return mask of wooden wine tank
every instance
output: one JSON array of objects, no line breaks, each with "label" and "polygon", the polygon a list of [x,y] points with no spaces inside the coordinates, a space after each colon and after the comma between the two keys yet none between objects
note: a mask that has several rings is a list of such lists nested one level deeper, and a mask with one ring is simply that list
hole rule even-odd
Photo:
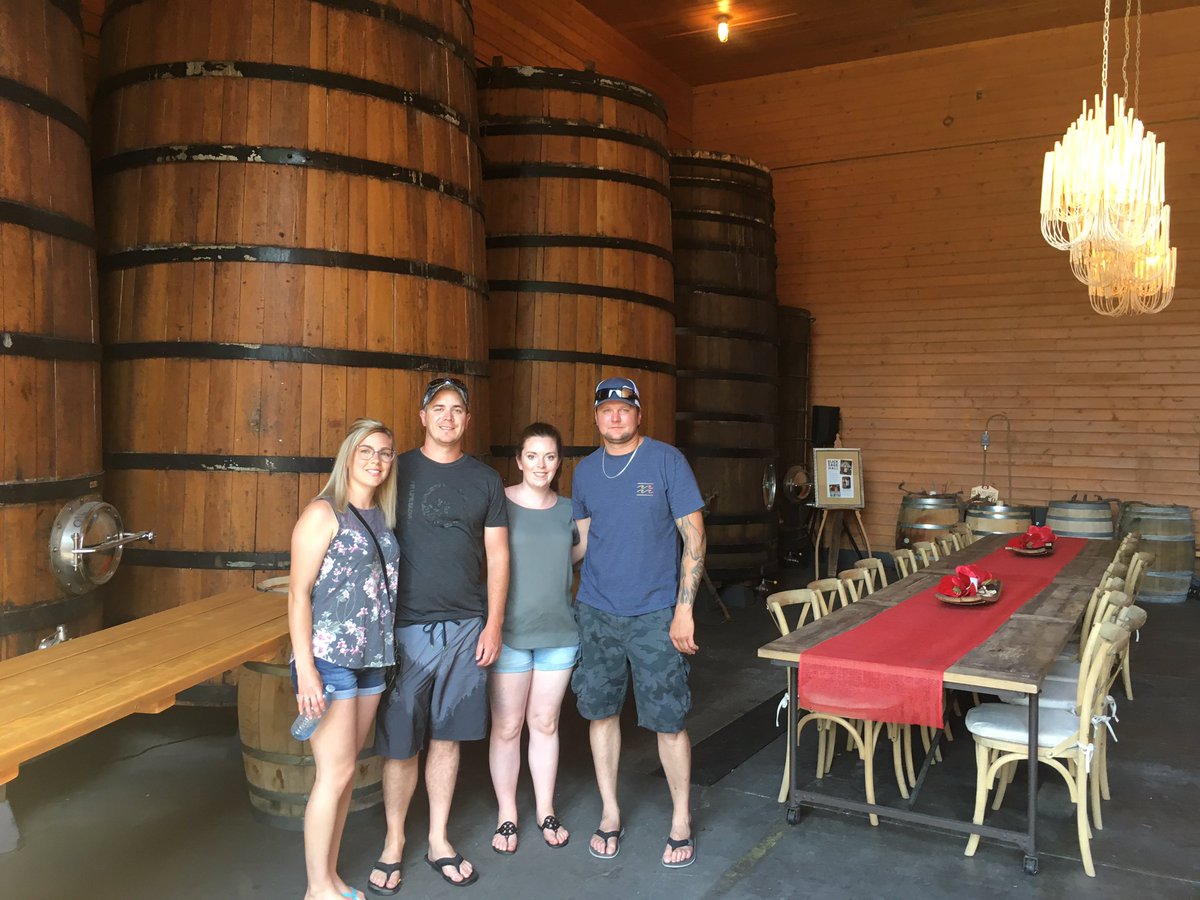
[{"label": "wooden wine tank", "polygon": [[757,577],[764,565],[775,560],[776,512],[767,504],[774,492],[778,413],[777,310],[774,281],[773,197],[769,170],[752,161],[715,152],[692,150],[671,155],[671,195],[675,260],[677,377],[678,381],[677,444],[691,462],[703,494],[712,497],[706,518],[707,548],[706,569],[716,577],[728,580]]},{"label": "wooden wine tank", "polygon": [[393,426],[400,449],[419,443],[418,405],[426,383],[438,372],[466,376],[476,417],[465,449],[478,454],[487,444],[482,211],[470,8],[467,0],[392,0],[367,4],[350,0],[147,0],[110,3],[102,31],[102,76],[96,97],[97,195],[100,207],[102,320],[105,349],[105,458],[113,471],[110,485],[131,518],[152,523],[160,535],[156,547],[127,553],[112,619],[125,620],[253,581],[289,565],[289,537],[298,513],[322,486],[351,420],[367,414]]},{"label": "wooden wine tank", "polygon": [[0,255],[0,480],[0,660],[27,652],[63,624],[69,638],[98,628],[102,617],[98,589],[76,593],[62,589],[50,569],[49,546],[57,512],[70,501],[98,493],[101,485],[99,410],[100,353],[95,288],[95,239],[82,65],[82,27],[77,3],[36,0],[0,0]]},{"label": "wooden wine tank", "polygon": [[506,478],[516,477],[512,461],[520,431],[531,421],[545,420],[559,427],[565,440],[562,490],[568,492],[575,461],[599,444],[593,415],[594,387],[604,377],[620,374],[635,379],[643,401],[642,433],[667,442],[674,440],[675,384],[670,212],[667,183],[666,112],[658,98],[641,87],[589,71],[495,67],[479,70],[480,129],[483,151],[489,288],[490,376],[494,417],[492,428],[494,462]]}]

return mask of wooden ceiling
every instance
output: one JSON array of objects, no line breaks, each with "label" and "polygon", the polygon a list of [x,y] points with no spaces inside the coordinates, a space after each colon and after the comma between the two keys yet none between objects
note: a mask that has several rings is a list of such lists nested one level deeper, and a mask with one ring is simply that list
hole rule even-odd
[{"label": "wooden ceiling", "polygon": [[[693,86],[896,54],[1099,21],[1103,19],[1104,0],[821,0],[578,0],[583,5]],[[1197,5],[1196,0],[1143,0],[1143,14]],[[716,17],[723,12],[730,16],[730,40],[722,45],[716,39]],[[1115,33],[1126,6],[1118,0],[1112,0]]]}]

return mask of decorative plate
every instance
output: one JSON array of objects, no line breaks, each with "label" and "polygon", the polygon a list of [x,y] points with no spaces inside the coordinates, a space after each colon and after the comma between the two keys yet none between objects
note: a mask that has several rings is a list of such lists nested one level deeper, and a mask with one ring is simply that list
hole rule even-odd
[{"label": "decorative plate", "polygon": [[958,596],[939,593],[935,593],[935,597],[940,601],[951,605],[962,606],[976,606],[989,605],[998,601],[1002,585],[1001,581],[997,579],[991,579],[980,584],[976,596]]},{"label": "decorative plate", "polygon": [[1006,546],[1005,549],[1020,556],[1031,557],[1044,557],[1054,554],[1054,544],[1049,544],[1041,548],[1021,548]]}]

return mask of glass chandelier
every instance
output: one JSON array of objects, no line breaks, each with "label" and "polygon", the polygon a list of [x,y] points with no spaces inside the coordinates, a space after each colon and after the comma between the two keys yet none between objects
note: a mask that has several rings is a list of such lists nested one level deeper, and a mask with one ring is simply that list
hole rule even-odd
[{"label": "glass chandelier", "polygon": [[[1069,251],[1073,275],[1087,286],[1092,307],[1100,314],[1113,316],[1159,312],[1171,302],[1175,286],[1176,252],[1170,245],[1170,208],[1165,202],[1165,145],[1159,142],[1127,106],[1126,96],[1113,95],[1113,123],[1108,125],[1107,82],[1111,0],[1106,0],[1101,91],[1090,110],[1085,101],[1080,115],[1045,158],[1041,202],[1041,227],[1043,236],[1054,248]],[[1125,57],[1122,70],[1128,95],[1129,17],[1132,0],[1127,0],[1125,19]],[[1140,82],[1140,26],[1141,4],[1138,0],[1137,53],[1135,64],[1135,105]]]}]

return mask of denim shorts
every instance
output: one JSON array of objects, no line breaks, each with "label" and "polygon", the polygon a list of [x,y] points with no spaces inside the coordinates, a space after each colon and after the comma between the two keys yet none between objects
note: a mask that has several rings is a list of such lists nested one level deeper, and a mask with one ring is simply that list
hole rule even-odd
[{"label": "denim shorts", "polygon": [[[351,669],[336,665],[319,658],[314,658],[315,666],[324,686],[326,699],[338,700],[384,693],[385,688],[385,668]],[[290,664],[291,676],[294,692],[298,693],[298,682],[295,661]]]},{"label": "denim shorts", "polygon": [[492,673],[503,674],[525,673],[531,670],[542,671],[561,671],[570,669],[577,663],[579,652],[579,644],[561,647],[539,648],[531,650],[517,649],[503,643],[500,654],[492,668]]}]

